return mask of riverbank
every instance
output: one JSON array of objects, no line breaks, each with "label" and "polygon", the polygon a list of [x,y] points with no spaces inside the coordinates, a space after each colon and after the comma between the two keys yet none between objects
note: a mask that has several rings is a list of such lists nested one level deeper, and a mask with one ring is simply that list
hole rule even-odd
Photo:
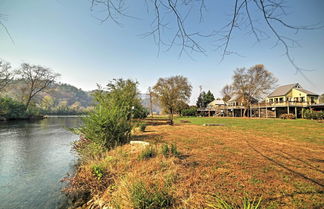
[{"label": "riverbank", "polygon": [[[177,124],[173,126],[148,126],[145,132],[139,132],[133,136],[133,140],[140,140],[150,142],[149,146],[127,144],[106,152],[96,151],[84,158],[76,172],[75,176],[70,179],[70,185],[64,191],[79,198],[74,207],[89,208],[205,208],[217,208],[218,204],[225,203],[237,207],[242,206],[244,202],[256,205],[261,200],[260,205],[265,208],[321,208],[324,204],[322,197],[323,192],[323,160],[324,124],[314,121],[260,120],[256,122],[259,128],[255,130],[249,119],[227,119],[223,121],[224,126],[203,126],[199,123],[219,123],[218,119],[206,118],[185,118],[188,122],[197,124]],[[292,127],[297,131],[287,131]]]},{"label": "riverbank", "polygon": [[41,120],[45,118],[45,116],[41,115],[36,115],[38,116],[34,116],[22,117],[10,118],[0,117],[0,121],[12,121],[27,120]]}]

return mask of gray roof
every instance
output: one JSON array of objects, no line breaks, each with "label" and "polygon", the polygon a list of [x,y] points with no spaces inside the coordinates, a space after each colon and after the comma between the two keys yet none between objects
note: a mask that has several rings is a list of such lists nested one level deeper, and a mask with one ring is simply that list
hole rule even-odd
[{"label": "gray roof", "polygon": [[318,96],[318,94],[312,92],[304,89],[302,88],[298,88],[298,90],[302,92],[307,94],[308,95],[314,95]]},{"label": "gray roof", "polygon": [[212,106],[217,105],[223,105],[226,103],[221,99],[218,98],[216,99],[208,104],[208,105]]},{"label": "gray roof", "polygon": [[237,101],[240,97],[240,95],[238,94],[234,94],[228,102],[228,103]]},{"label": "gray roof", "polygon": [[291,84],[280,86],[277,88],[269,95],[267,96],[270,97],[283,96],[287,94],[287,92],[288,94],[290,90],[294,88],[301,88],[301,86],[297,83],[293,84]]}]

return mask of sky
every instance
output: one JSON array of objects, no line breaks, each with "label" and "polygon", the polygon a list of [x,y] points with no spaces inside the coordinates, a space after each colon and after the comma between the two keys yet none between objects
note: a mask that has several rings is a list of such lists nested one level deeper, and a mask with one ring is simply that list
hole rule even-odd
[{"label": "sky", "polygon": [[[245,67],[248,68],[256,64],[262,64],[279,79],[278,85],[294,83],[299,83],[305,88],[319,94],[324,93],[324,29],[316,30],[301,31],[296,34],[278,26],[278,33],[297,40],[300,46],[291,49],[291,54],[296,64],[311,71],[305,71],[306,79],[298,73],[285,56],[283,47],[279,45],[275,46],[275,41],[271,36],[271,32],[264,29],[265,25],[260,17],[254,16],[258,28],[262,29],[270,35],[267,39],[257,42],[252,34],[248,32],[246,25],[235,29],[228,49],[238,54],[227,55],[221,62],[222,53],[218,49],[217,36],[201,39],[201,44],[206,50],[206,54],[196,53],[183,54],[179,56],[180,48],[176,46],[167,51],[163,48],[159,51],[152,37],[144,37],[143,34],[151,31],[152,13],[148,13],[143,0],[132,1],[126,0],[127,6],[125,13],[131,17],[119,17],[120,25],[110,21],[102,23],[97,19],[105,14],[100,8],[90,11],[91,4],[89,0],[0,0],[0,9],[1,19],[11,34],[13,41],[11,41],[4,28],[0,26],[0,58],[11,63],[14,68],[18,68],[23,62],[45,66],[61,74],[59,82],[68,83],[84,90],[92,90],[96,88],[97,84],[104,85],[115,78],[133,79],[139,82],[139,88],[141,92],[145,93],[149,87],[154,85],[160,77],[168,77],[176,75],[182,75],[187,77],[193,87],[191,103],[195,103],[200,90],[199,85],[204,91],[211,90],[216,97],[221,97],[220,91],[224,85],[231,83],[234,69]],[[202,32],[206,33],[218,30],[228,22],[234,5],[234,1],[222,1],[206,0],[207,9],[202,22],[199,21],[199,10],[193,9],[185,22],[190,32]],[[283,19],[293,25],[301,25],[324,24],[324,0],[296,0],[287,2],[288,16]],[[162,36],[169,40],[174,31],[174,25],[170,24],[168,29],[164,30]],[[173,19],[164,19],[169,22]]]}]

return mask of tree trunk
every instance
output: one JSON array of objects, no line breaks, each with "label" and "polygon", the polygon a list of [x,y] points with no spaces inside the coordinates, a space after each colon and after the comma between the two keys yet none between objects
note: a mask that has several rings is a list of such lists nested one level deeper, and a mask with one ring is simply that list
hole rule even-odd
[{"label": "tree trunk", "polygon": [[170,118],[170,125],[173,125],[174,124],[173,119],[173,111],[174,110],[170,109],[169,120]]},{"label": "tree trunk", "polygon": [[29,96],[26,103],[25,107],[25,111],[27,111],[30,104],[32,98],[30,94]]}]

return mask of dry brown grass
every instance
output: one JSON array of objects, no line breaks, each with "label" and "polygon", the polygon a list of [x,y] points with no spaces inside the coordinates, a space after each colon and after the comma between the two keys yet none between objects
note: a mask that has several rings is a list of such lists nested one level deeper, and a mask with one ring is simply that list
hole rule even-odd
[{"label": "dry brown grass", "polygon": [[[205,208],[211,194],[216,195],[235,204],[240,204],[244,196],[252,198],[262,196],[262,206],[269,208],[319,208],[324,207],[323,191],[324,181],[324,156],[323,145],[292,140],[288,138],[272,137],[270,132],[269,137],[256,135],[253,131],[231,130],[221,127],[206,127],[195,125],[177,125],[175,126],[149,126],[146,131],[135,136],[136,140],[142,140],[149,141],[159,152],[161,144],[176,144],[181,154],[177,157],[172,156],[167,158],[160,154],[155,157],[145,160],[139,160],[138,156],[142,149],[137,146],[126,145],[106,153],[102,158],[87,162],[77,174],[75,178],[83,178],[85,183],[95,181],[105,187],[91,192],[98,205],[108,205],[114,208],[134,208],[129,189],[137,182],[144,182],[146,186],[159,190],[167,187],[169,193],[173,198],[173,208]],[[104,166],[107,172],[105,177],[100,181],[95,179],[89,168],[95,164],[100,164]],[[84,208],[94,205],[92,201]]]}]

